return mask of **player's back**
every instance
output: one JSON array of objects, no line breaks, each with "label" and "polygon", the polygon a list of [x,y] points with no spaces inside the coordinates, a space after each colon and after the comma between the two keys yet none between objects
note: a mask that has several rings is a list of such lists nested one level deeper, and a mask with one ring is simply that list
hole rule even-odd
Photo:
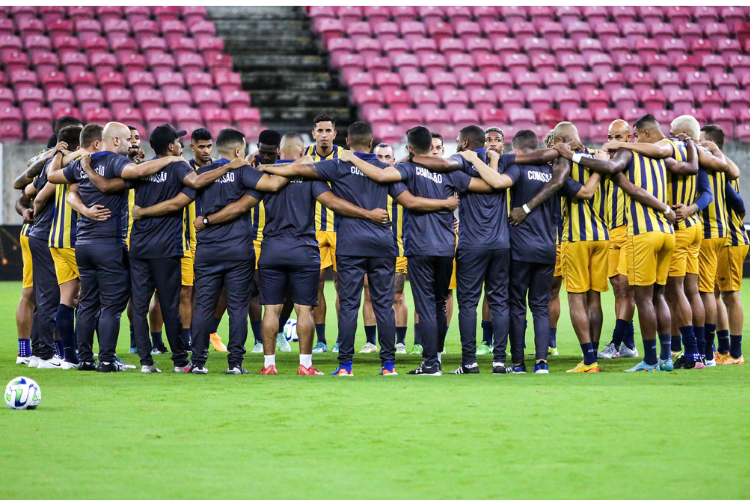
[{"label": "player's back", "polygon": [[[647,191],[660,201],[667,204],[667,170],[664,160],[651,158],[636,152],[632,152],[632,157],[626,170],[628,177],[631,182]],[[668,222],[664,214],[629,197],[627,214],[628,220],[628,232],[629,236],[655,231],[674,234],[672,225]]]},{"label": "player's back", "polygon": [[[679,204],[687,206],[692,205],[697,197],[697,175],[682,175],[667,171],[667,203],[671,206]],[[668,137],[663,140],[672,145],[673,151],[671,157],[677,161],[684,162],[687,158],[687,147],[684,142],[674,137]],[[675,229],[684,229],[693,225],[700,221],[699,214],[694,214],[682,221],[675,223]]]},{"label": "player's back", "polygon": [[[572,196],[562,196],[561,211],[563,222],[562,241],[576,242],[581,241],[603,241],[608,239],[608,231],[606,221],[607,203],[600,181],[591,199],[583,199]],[[581,184],[586,184],[591,175],[590,171],[581,165],[574,162],[571,167],[570,178]],[[582,153],[586,157],[594,158],[594,150],[586,148]]]},{"label": "player's back", "polygon": [[[547,260],[554,264],[556,249],[556,235],[557,229],[555,209],[556,197],[550,197],[541,205],[529,213],[522,224],[510,227],[510,239],[511,255],[514,260],[540,262]],[[511,191],[512,208],[521,207],[530,201],[551,180],[553,168],[550,164],[521,166],[513,164],[504,171],[515,181]]]},{"label": "player's back", "polygon": [[[700,214],[700,218],[703,224],[704,234],[704,239],[708,239],[723,238],[727,236],[726,184],[726,173],[707,169],[706,170],[713,195],[713,199],[708,205]],[[697,147],[702,148],[705,153],[712,155],[711,151],[703,145]]]}]

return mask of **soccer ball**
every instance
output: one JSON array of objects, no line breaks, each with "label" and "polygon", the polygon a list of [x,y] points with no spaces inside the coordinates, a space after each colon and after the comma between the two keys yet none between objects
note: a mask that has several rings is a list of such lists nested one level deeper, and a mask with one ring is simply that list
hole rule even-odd
[{"label": "soccer ball", "polygon": [[299,340],[297,334],[297,319],[289,319],[284,327],[284,333],[285,337],[288,342],[298,342]]},{"label": "soccer ball", "polygon": [[6,387],[4,398],[9,408],[22,410],[25,409],[35,409],[39,404],[41,400],[41,393],[39,385],[31,379],[26,377],[17,377],[9,382]]}]

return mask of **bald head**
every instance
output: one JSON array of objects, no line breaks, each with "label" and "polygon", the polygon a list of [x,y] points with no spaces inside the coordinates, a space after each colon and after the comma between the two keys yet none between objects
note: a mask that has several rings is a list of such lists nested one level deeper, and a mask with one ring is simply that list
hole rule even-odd
[{"label": "bald head", "polygon": [[612,122],[609,126],[607,134],[607,138],[608,142],[630,142],[631,136],[631,130],[630,126],[626,121],[621,119],[617,119]]},{"label": "bald head", "polygon": [[581,142],[580,140],[577,129],[573,123],[569,122],[561,122],[552,130],[553,138],[553,143],[563,142],[564,143],[569,143],[575,141]]},{"label": "bald head", "polygon": [[280,155],[280,159],[289,160],[287,159],[295,160],[301,158],[304,150],[304,144],[299,134],[295,132],[288,132],[281,137],[281,142],[279,147]]},{"label": "bald head", "polygon": [[130,139],[131,133],[129,127],[119,122],[108,122],[105,126],[102,132],[102,151],[108,151],[123,155],[127,155],[130,145]]}]

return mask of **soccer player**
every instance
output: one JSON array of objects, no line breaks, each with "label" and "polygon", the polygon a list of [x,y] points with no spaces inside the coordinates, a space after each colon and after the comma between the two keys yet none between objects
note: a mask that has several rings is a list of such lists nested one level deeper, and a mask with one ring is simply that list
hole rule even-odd
[{"label": "soccer player", "polygon": [[[638,353],[634,343],[633,319],[635,310],[635,303],[632,290],[627,281],[627,264],[626,255],[627,233],[626,194],[608,177],[605,182],[607,211],[605,212],[609,233],[608,268],[607,274],[615,297],[615,308],[616,322],[612,339],[602,351],[597,354],[597,358],[606,359],[632,357],[637,357]],[[607,134],[608,142],[630,142],[632,136],[630,126],[625,120],[617,119],[609,125]]]},{"label": "soccer player", "polygon": [[32,357],[31,343],[30,339],[33,325],[33,314],[35,307],[35,301],[33,287],[33,268],[28,234],[33,223],[33,203],[23,191],[16,204],[16,211],[22,216],[24,221],[19,238],[22,251],[23,272],[22,287],[22,294],[16,312],[16,321],[18,341],[18,352],[16,364],[29,364]]},{"label": "soccer player", "polygon": [[[336,284],[337,276],[336,249],[337,236],[333,212],[324,208],[320,203],[316,203],[315,225],[317,238],[321,252],[321,266],[318,299],[318,305],[313,311],[317,340],[313,352],[320,353],[328,351],[325,329],[327,306],[324,291],[326,272],[328,268],[332,267],[335,288],[338,294],[338,288]],[[313,161],[318,161],[338,159],[343,148],[332,143],[338,134],[335,127],[335,120],[327,114],[322,114],[315,117],[312,133],[315,143],[306,149],[305,155],[312,157]],[[333,345],[333,352],[338,352],[338,345]],[[338,310],[338,303],[335,308]]]},{"label": "soccer player", "polygon": [[[396,327],[396,354],[407,354],[405,342],[407,329],[408,311],[404,295],[404,288],[407,271],[407,259],[404,255],[403,238],[403,220],[404,216],[403,207],[389,196],[388,201],[388,210],[394,236],[398,249],[394,281],[394,308]],[[372,306],[367,278],[365,276],[364,289],[363,318],[367,340],[360,353],[378,352],[375,339],[376,320]],[[392,167],[395,163],[394,149],[386,143],[380,143],[375,148],[373,152],[378,160]]]},{"label": "soccer player", "polygon": [[[376,317],[381,347],[381,375],[396,375],[395,362],[395,320],[393,308],[393,280],[397,249],[390,225],[375,225],[370,222],[341,216],[338,234],[337,268],[341,278],[338,282],[338,292],[340,299],[339,322],[339,366],[332,374],[336,376],[353,376],[352,361],[354,350],[354,342],[364,277],[368,276],[373,307]],[[309,158],[287,166],[264,168],[268,172],[291,177],[300,176],[328,181],[336,195],[360,207],[370,210],[377,208],[387,209],[387,194],[405,207],[426,210],[444,210],[448,204],[443,200],[427,200],[414,197],[402,185],[388,186],[372,182],[354,162],[366,169],[370,166],[379,171],[385,168],[393,169],[381,163],[370,153],[373,137],[371,125],[363,122],[354,122],[348,129],[347,144],[352,150],[346,154],[347,161],[340,159],[323,161],[310,165],[305,163]]]},{"label": "soccer player", "polygon": [[[664,288],[666,284],[672,252],[674,248],[674,214],[667,204],[666,163],[675,162],[671,159],[657,160],[625,148],[619,148],[611,159],[591,158],[574,152],[563,142],[555,145],[563,157],[587,169],[612,176],[630,197],[629,213],[634,215],[628,221],[628,244],[627,251],[629,284],[633,288],[644,346],[644,360],[628,371],[637,372],[660,371],[656,351],[656,338],[657,330],[663,343],[671,337],[671,316],[664,297]],[[664,138],[653,115],[645,115],[635,123],[635,142],[655,143]],[[643,188],[656,198],[656,202],[648,204],[644,201],[640,201],[629,192],[616,174],[626,172],[629,180],[634,186]],[[597,371],[596,354],[588,355],[584,352],[585,360],[573,371],[580,372]],[[579,338],[586,352],[585,338]],[[563,251],[563,265],[565,266],[565,251]],[[571,305],[571,317],[575,313]]]},{"label": "soccer player", "polygon": [[[92,155],[84,154],[81,159],[60,170],[49,169],[49,182],[57,184],[78,183],[78,193],[83,203],[88,207],[100,205],[110,211],[112,216],[102,221],[91,220],[82,215],[78,222],[76,246],[76,258],[81,280],[81,291],[75,328],[80,359],[79,370],[96,370],[100,372],[112,372],[121,369],[115,361],[115,350],[119,332],[120,316],[127,304],[130,293],[130,282],[128,259],[125,243],[128,216],[126,179],[133,180],[154,174],[179,157],[164,158],[136,165],[125,155],[129,148],[130,131],[127,126],[116,122],[109,122],[102,131],[102,151]],[[118,177],[115,181],[119,190],[114,189],[105,193],[93,185],[91,178],[94,172],[108,180]],[[98,366],[94,364],[92,348],[95,328],[98,332],[100,350]]]},{"label": "soccer player", "polygon": [[140,148],[141,144],[140,135],[137,127],[132,126],[128,126],[130,133],[130,146],[127,153],[128,158],[137,163],[145,159],[145,152]]},{"label": "soccer player", "polygon": [[485,149],[488,151],[493,151],[499,154],[503,154],[505,148],[504,137],[504,133],[501,128],[494,126],[485,129]]}]

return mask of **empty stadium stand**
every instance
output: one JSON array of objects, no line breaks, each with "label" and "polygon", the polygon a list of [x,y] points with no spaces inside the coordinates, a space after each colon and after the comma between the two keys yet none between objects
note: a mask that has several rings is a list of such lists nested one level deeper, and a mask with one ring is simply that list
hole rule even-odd
[{"label": "empty stadium stand", "polygon": [[606,127],[613,118],[636,119],[646,113],[653,113],[664,123],[683,113],[694,114],[699,121],[721,124],[728,136],[750,142],[750,7],[509,7],[363,7],[308,7],[319,43],[329,54],[331,68],[339,72],[341,82],[349,87],[351,102],[358,107],[361,118],[372,122],[381,140],[399,140],[407,128],[421,122],[453,139],[464,124],[502,125],[509,136],[522,128],[534,128],[540,137],[561,119],[575,121],[583,138],[599,142],[606,141]]}]

